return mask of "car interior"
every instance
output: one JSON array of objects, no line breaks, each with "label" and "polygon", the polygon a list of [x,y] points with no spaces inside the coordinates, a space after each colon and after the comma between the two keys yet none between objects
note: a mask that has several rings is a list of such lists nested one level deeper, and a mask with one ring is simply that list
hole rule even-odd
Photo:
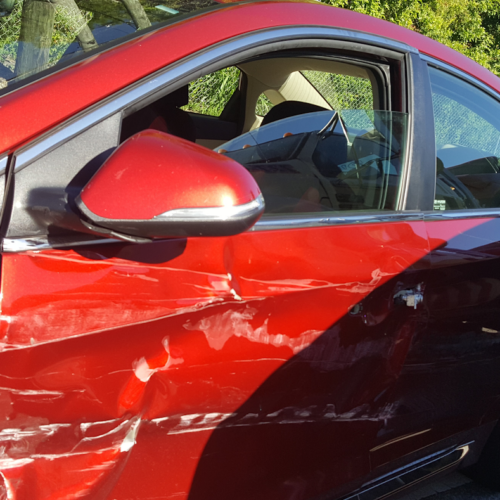
[{"label": "car interior", "polygon": [[406,115],[391,111],[389,65],[355,60],[351,58],[284,54],[252,60],[206,75],[160,98],[123,119],[121,134],[122,142],[139,131],[151,128],[172,134],[231,157],[247,168],[257,182],[264,196],[267,214],[290,214],[345,210],[394,210],[397,202],[401,169],[405,152]]}]

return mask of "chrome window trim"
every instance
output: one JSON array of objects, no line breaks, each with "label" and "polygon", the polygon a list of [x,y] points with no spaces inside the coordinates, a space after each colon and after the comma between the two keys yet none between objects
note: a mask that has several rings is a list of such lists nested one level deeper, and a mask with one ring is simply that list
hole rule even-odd
[{"label": "chrome window trim", "polygon": [[70,241],[50,242],[49,241],[48,237],[41,237],[37,238],[16,238],[14,239],[4,238],[2,244],[2,253],[18,253],[30,251],[38,251],[50,249],[79,247],[84,246],[101,244],[124,243],[122,240],[114,239],[92,239],[75,241],[74,239]]},{"label": "chrome window trim", "polygon": [[89,128],[96,123],[128,107],[133,103],[157,92],[162,88],[179,80],[187,74],[202,70],[208,65],[237,54],[242,51],[276,42],[283,44],[282,48],[298,40],[314,39],[356,42],[394,50],[403,53],[418,53],[417,49],[401,42],[380,36],[346,29],[326,27],[297,27],[291,28],[286,27],[266,30],[241,36],[232,40],[216,45],[193,57],[183,61],[173,66],[168,66],[148,80],[131,89],[126,90],[116,97],[114,96],[103,105],[98,103],[97,108],[69,123],[63,124],[56,132],[42,138],[34,144],[27,147],[15,156],[15,171],[21,170],[38,158],[50,152],[57,146]]},{"label": "chrome window trim", "polygon": [[424,213],[424,221],[442,221],[466,219],[491,218],[496,218],[500,217],[500,208],[494,209],[478,209],[456,210],[436,211]]},{"label": "chrome window trim", "polygon": [[[103,120],[143,102],[169,87],[183,83],[183,79],[191,79],[207,71],[207,67],[239,57],[246,52],[262,47],[263,51],[268,49],[280,50],[297,46],[299,42],[321,47],[331,47],[332,43],[349,43],[361,52],[367,44],[404,55],[409,53],[419,54],[418,50],[401,42],[384,37],[358,31],[331,27],[303,26],[297,27],[272,28],[240,36],[231,40],[213,46],[195,55],[168,66],[79,114],[75,119],[66,122],[19,151],[13,158],[14,172],[18,172],[64,143]],[[393,212],[388,214],[376,213],[369,214],[321,216],[263,218],[251,230],[264,230],[328,226],[413,220],[422,220],[422,214]],[[98,244],[116,243],[120,241],[111,239],[79,241],[69,240],[50,241],[46,236],[38,238],[27,238],[5,239],[3,243],[3,252],[12,253]]]},{"label": "chrome window trim", "polygon": [[439,60],[427,55],[420,53],[420,58],[426,62],[430,65],[436,68],[447,72],[451,74],[460,78],[484,91],[494,98],[500,101],[500,94],[496,90],[467,73],[449,64]]},{"label": "chrome window trim", "polygon": [[379,223],[423,221],[424,217],[423,212],[417,212],[408,211],[404,212],[391,212],[387,213],[379,212],[368,214],[352,214],[343,216],[333,212],[325,212],[321,215],[306,214],[300,217],[292,215],[287,217],[288,213],[277,216],[267,215],[260,219],[249,231],[259,231],[283,229],[295,229],[315,227],[322,227],[339,226],[348,224],[353,225]]},{"label": "chrome window trim", "polygon": [[[250,229],[246,232],[264,231],[268,230],[313,228],[340,226],[348,224],[354,225],[380,223],[414,222],[424,220],[424,212],[406,212],[378,213],[355,215],[357,214],[342,216],[335,214],[331,216],[315,216],[305,215],[301,217],[295,216],[288,217],[284,214],[280,216],[264,216]],[[100,244],[125,243],[120,239],[91,239],[75,241],[74,238],[62,238],[58,241],[50,241],[46,236],[37,238],[16,238],[3,240],[2,251],[6,253],[19,253],[29,251],[38,251],[50,249],[58,249]]]},{"label": "chrome window trim", "polygon": [[[287,218],[283,216],[266,216],[260,219],[248,232],[287,229],[299,229],[303,228],[340,226],[348,224],[354,225],[380,223],[414,222],[418,221],[425,222],[443,221],[467,219],[494,218],[500,217],[500,210],[491,209],[474,211],[465,210],[457,211],[427,212],[401,212],[382,214],[384,213],[341,216],[306,216],[300,217],[294,216]],[[75,241],[74,240],[50,242],[47,237],[26,239],[3,239],[2,251],[8,253],[14,253],[81,246],[117,243],[123,243],[123,241],[115,239],[99,239]]]},{"label": "chrome window trim", "polygon": [[0,176],[5,174],[8,163],[8,157],[7,155],[1,158],[0,159]]}]

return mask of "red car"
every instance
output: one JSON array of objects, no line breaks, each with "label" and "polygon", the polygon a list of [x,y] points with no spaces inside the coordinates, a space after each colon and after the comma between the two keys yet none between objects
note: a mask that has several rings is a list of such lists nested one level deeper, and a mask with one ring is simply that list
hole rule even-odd
[{"label": "red car", "polygon": [[[439,474],[478,463],[475,474],[492,483],[499,481],[500,347],[500,79],[469,59],[425,37],[381,20],[315,3],[265,1],[220,5],[208,1],[53,2],[27,1],[23,4],[3,1],[2,27],[21,19],[19,39],[0,45],[1,203],[0,499],[17,500],[110,499],[234,500],[383,499]],[[70,16],[78,27],[61,29]]]}]

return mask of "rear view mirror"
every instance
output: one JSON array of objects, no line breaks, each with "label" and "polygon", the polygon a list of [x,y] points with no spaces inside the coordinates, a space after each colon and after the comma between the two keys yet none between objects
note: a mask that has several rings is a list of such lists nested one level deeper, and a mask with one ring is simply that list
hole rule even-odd
[{"label": "rear view mirror", "polygon": [[240,233],[250,228],[259,218],[264,210],[264,201],[258,185],[245,168],[235,161],[198,145],[159,131],[147,130],[133,136],[117,148],[82,190],[76,201],[82,216],[82,223],[94,233],[132,241],[139,241],[172,237],[207,236],[227,236]]}]

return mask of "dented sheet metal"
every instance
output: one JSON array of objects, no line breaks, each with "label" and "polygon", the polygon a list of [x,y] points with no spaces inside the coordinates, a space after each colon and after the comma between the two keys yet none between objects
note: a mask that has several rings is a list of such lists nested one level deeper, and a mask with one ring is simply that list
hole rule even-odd
[{"label": "dented sheet metal", "polygon": [[[366,226],[318,228],[304,231],[256,232],[229,238],[178,240],[140,245],[113,245],[78,250],[53,250],[3,255],[0,372],[0,464],[4,498],[22,500],[81,498],[143,499],[150,498],[231,498],[239,488],[247,488],[252,499],[250,482],[260,481],[273,498],[289,498],[290,488],[302,491],[297,498],[334,489],[347,480],[356,481],[370,470],[369,450],[395,437],[387,430],[402,405],[390,393],[399,380],[413,339],[423,324],[420,311],[397,306],[392,299],[398,291],[426,280],[428,241],[423,222]],[[313,455],[303,450],[317,449]]]},{"label": "dented sheet metal", "polygon": [[20,428],[5,428],[0,431],[0,445],[2,452],[0,459],[0,468],[3,481],[4,497],[10,500],[34,498],[81,498],[103,486],[106,480],[114,473],[119,472],[120,466],[135,443],[135,439],[141,420],[137,417],[129,419],[123,419],[104,422],[56,424],[42,424],[30,419],[19,422]]}]

